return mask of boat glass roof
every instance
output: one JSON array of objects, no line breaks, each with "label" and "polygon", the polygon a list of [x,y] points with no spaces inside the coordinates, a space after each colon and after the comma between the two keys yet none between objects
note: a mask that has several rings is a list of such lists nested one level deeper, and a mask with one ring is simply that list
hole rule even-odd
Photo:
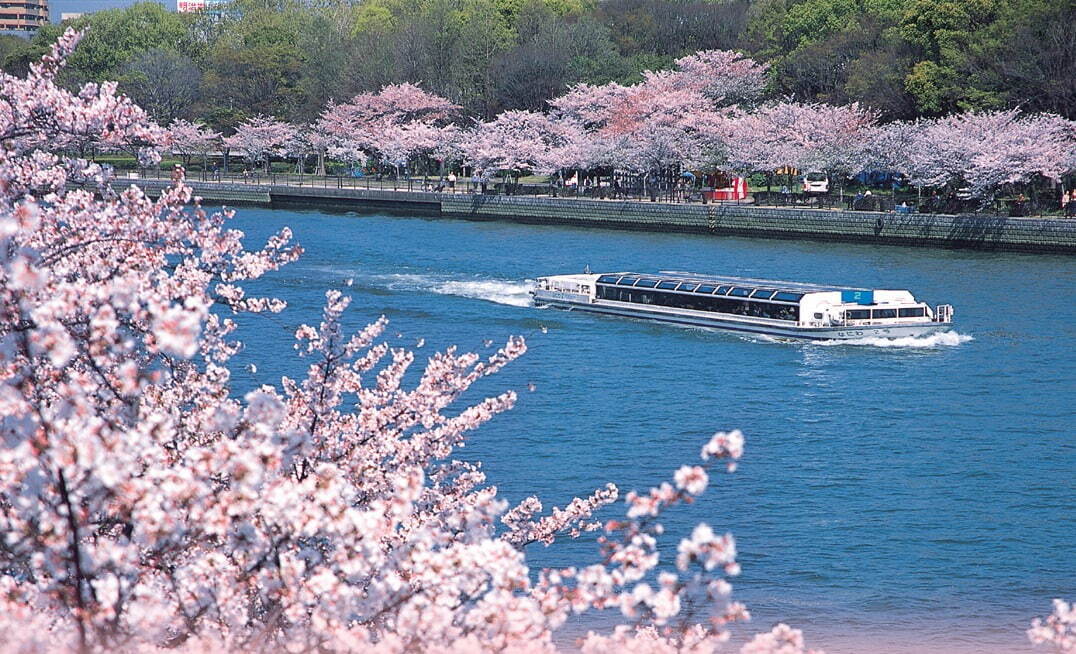
[{"label": "boat glass roof", "polygon": [[[658,277],[628,272],[604,274],[598,278],[598,283],[633,286],[641,279],[645,280],[637,286],[669,288],[666,283],[681,283],[679,290],[711,294],[716,290],[721,294],[729,294],[729,287],[736,286],[731,295],[741,297],[754,294],[756,298],[766,297],[765,293],[760,295],[757,291],[762,290],[772,294],[771,299],[776,301],[797,302],[807,293],[852,290],[871,290],[862,288],[821,285],[806,283],[726,276],[714,276],[691,273],[664,271]],[[742,295],[740,289],[747,290],[747,295]],[[697,284],[697,288],[690,288]]]}]

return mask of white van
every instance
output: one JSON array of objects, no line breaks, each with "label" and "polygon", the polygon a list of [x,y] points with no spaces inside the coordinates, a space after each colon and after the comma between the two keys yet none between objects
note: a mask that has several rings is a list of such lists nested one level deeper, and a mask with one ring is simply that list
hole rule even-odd
[{"label": "white van", "polygon": [[821,194],[828,193],[830,184],[828,177],[824,172],[818,171],[809,171],[804,175],[803,182],[803,187],[804,193],[811,194]]}]

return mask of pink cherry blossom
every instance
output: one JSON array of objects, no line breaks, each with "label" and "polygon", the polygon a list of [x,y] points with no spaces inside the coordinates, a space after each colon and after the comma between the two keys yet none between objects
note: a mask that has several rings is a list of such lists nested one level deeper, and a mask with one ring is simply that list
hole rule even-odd
[{"label": "pink cherry blossom", "polygon": [[740,650],[741,654],[821,654],[820,650],[805,649],[804,639],[801,631],[790,627],[782,623],[775,626],[770,632],[759,634]]},{"label": "pink cherry blossom", "polygon": [[197,155],[201,155],[203,159],[203,168],[206,156],[221,146],[222,135],[218,132],[211,130],[199,123],[194,123],[177,118],[168,128],[168,144],[172,151],[179,154],[184,159],[184,165],[189,165],[190,160]]},{"label": "pink cherry blossom", "polygon": [[229,147],[242,151],[247,161],[253,165],[262,164],[267,174],[269,170],[269,163],[272,156],[283,156],[289,153],[289,148],[296,138],[296,129],[289,124],[269,116],[256,116],[241,123],[236,129],[235,134],[225,139]]},{"label": "pink cherry blossom", "polygon": [[706,489],[709,479],[708,475],[701,466],[691,466],[685,465],[676,471],[674,476],[677,488],[683,490],[692,495],[699,495]]},{"label": "pink cherry blossom", "polygon": [[1027,634],[1032,643],[1039,645],[1049,645],[1060,654],[1071,654],[1076,652],[1076,605],[1072,605],[1060,599],[1054,599],[1053,604],[1053,613],[1044,619],[1035,618]]},{"label": "pink cherry blossom", "polygon": [[968,185],[976,195],[988,195],[1002,185],[1027,182],[1037,175],[1054,180],[1073,169],[1072,154],[1076,147],[1076,122],[1049,115],[1022,116],[1015,110],[993,112],[967,113],[890,127],[887,134],[908,133],[890,167],[906,174],[914,184],[923,186]]},{"label": "pink cherry blossom", "polygon": [[734,459],[742,458],[745,440],[741,430],[734,430],[730,432],[716,432],[702,450],[701,456],[705,460],[711,457],[721,458],[726,457]]}]

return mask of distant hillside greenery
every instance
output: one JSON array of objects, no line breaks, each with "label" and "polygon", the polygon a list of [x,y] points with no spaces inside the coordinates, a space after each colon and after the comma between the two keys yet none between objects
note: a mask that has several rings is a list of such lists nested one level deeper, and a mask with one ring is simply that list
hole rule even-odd
[{"label": "distant hillside greenery", "polygon": [[[855,101],[878,110],[885,121],[979,109],[1015,108],[1076,118],[1076,0],[385,0],[345,1],[236,0],[224,17],[177,14],[151,2],[91,14],[69,24],[90,30],[65,71],[66,84],[112,80],[163,124],[177,118],[198,119],[227,132],[252,115],[265,114],[295,122],[311,121],[331,101],[340,102],[391,83],[412,82],[462,105],[469,115],[487,119],[506,109],[546,109],[545,102],[575,83],[637,82],[642,71],[670,67],[675,58],[702,49],[734,49],[771,64],[768,94],[775,98],[843,104]],[[29,43],[16,38],[0,38],[0,60],[5,70],[19,73],[57,38],[64,26],[49,25]]]}]

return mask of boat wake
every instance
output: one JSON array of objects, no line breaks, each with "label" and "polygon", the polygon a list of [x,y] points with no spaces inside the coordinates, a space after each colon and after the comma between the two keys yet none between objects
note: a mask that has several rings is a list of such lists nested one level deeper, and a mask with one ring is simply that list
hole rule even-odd
[{"label": "boat wake", "polygon": [[904,337],[891,339],[876,337],[870,337],[859,339],[837,340],[818,341],[811,344],[827,346],[838,346],[842,345],[865,346],[888,348],[931,348],[955,346],[974,340],[971,335],[963,334],[953,331],[947,331],[919,337]]},{"label": "boat wake", "polygon": [[483,300],[512,306],[525,307],[531,304],[530,291],[533,287],[533,282],[527,280],[517,281],[490,279],[455,279],[434,275],[408,274],[390,274],[377,276],[377,280],[390,290],[431,292],[443,295],[449,295]]},{"label": "boat wake", "polygon": [[891,348],[926,349],[956,346],[974,340],[973,336],[951,331],[947,331],[920,337],[904,337],[891,339],[878,337],[871,337],[858,339],[824,340],[808,340],[791,337],[780,337],[760,334],[744,335],[738,335],[742,339],[757,342],[790,344],[810,346],[849,346]]}]

